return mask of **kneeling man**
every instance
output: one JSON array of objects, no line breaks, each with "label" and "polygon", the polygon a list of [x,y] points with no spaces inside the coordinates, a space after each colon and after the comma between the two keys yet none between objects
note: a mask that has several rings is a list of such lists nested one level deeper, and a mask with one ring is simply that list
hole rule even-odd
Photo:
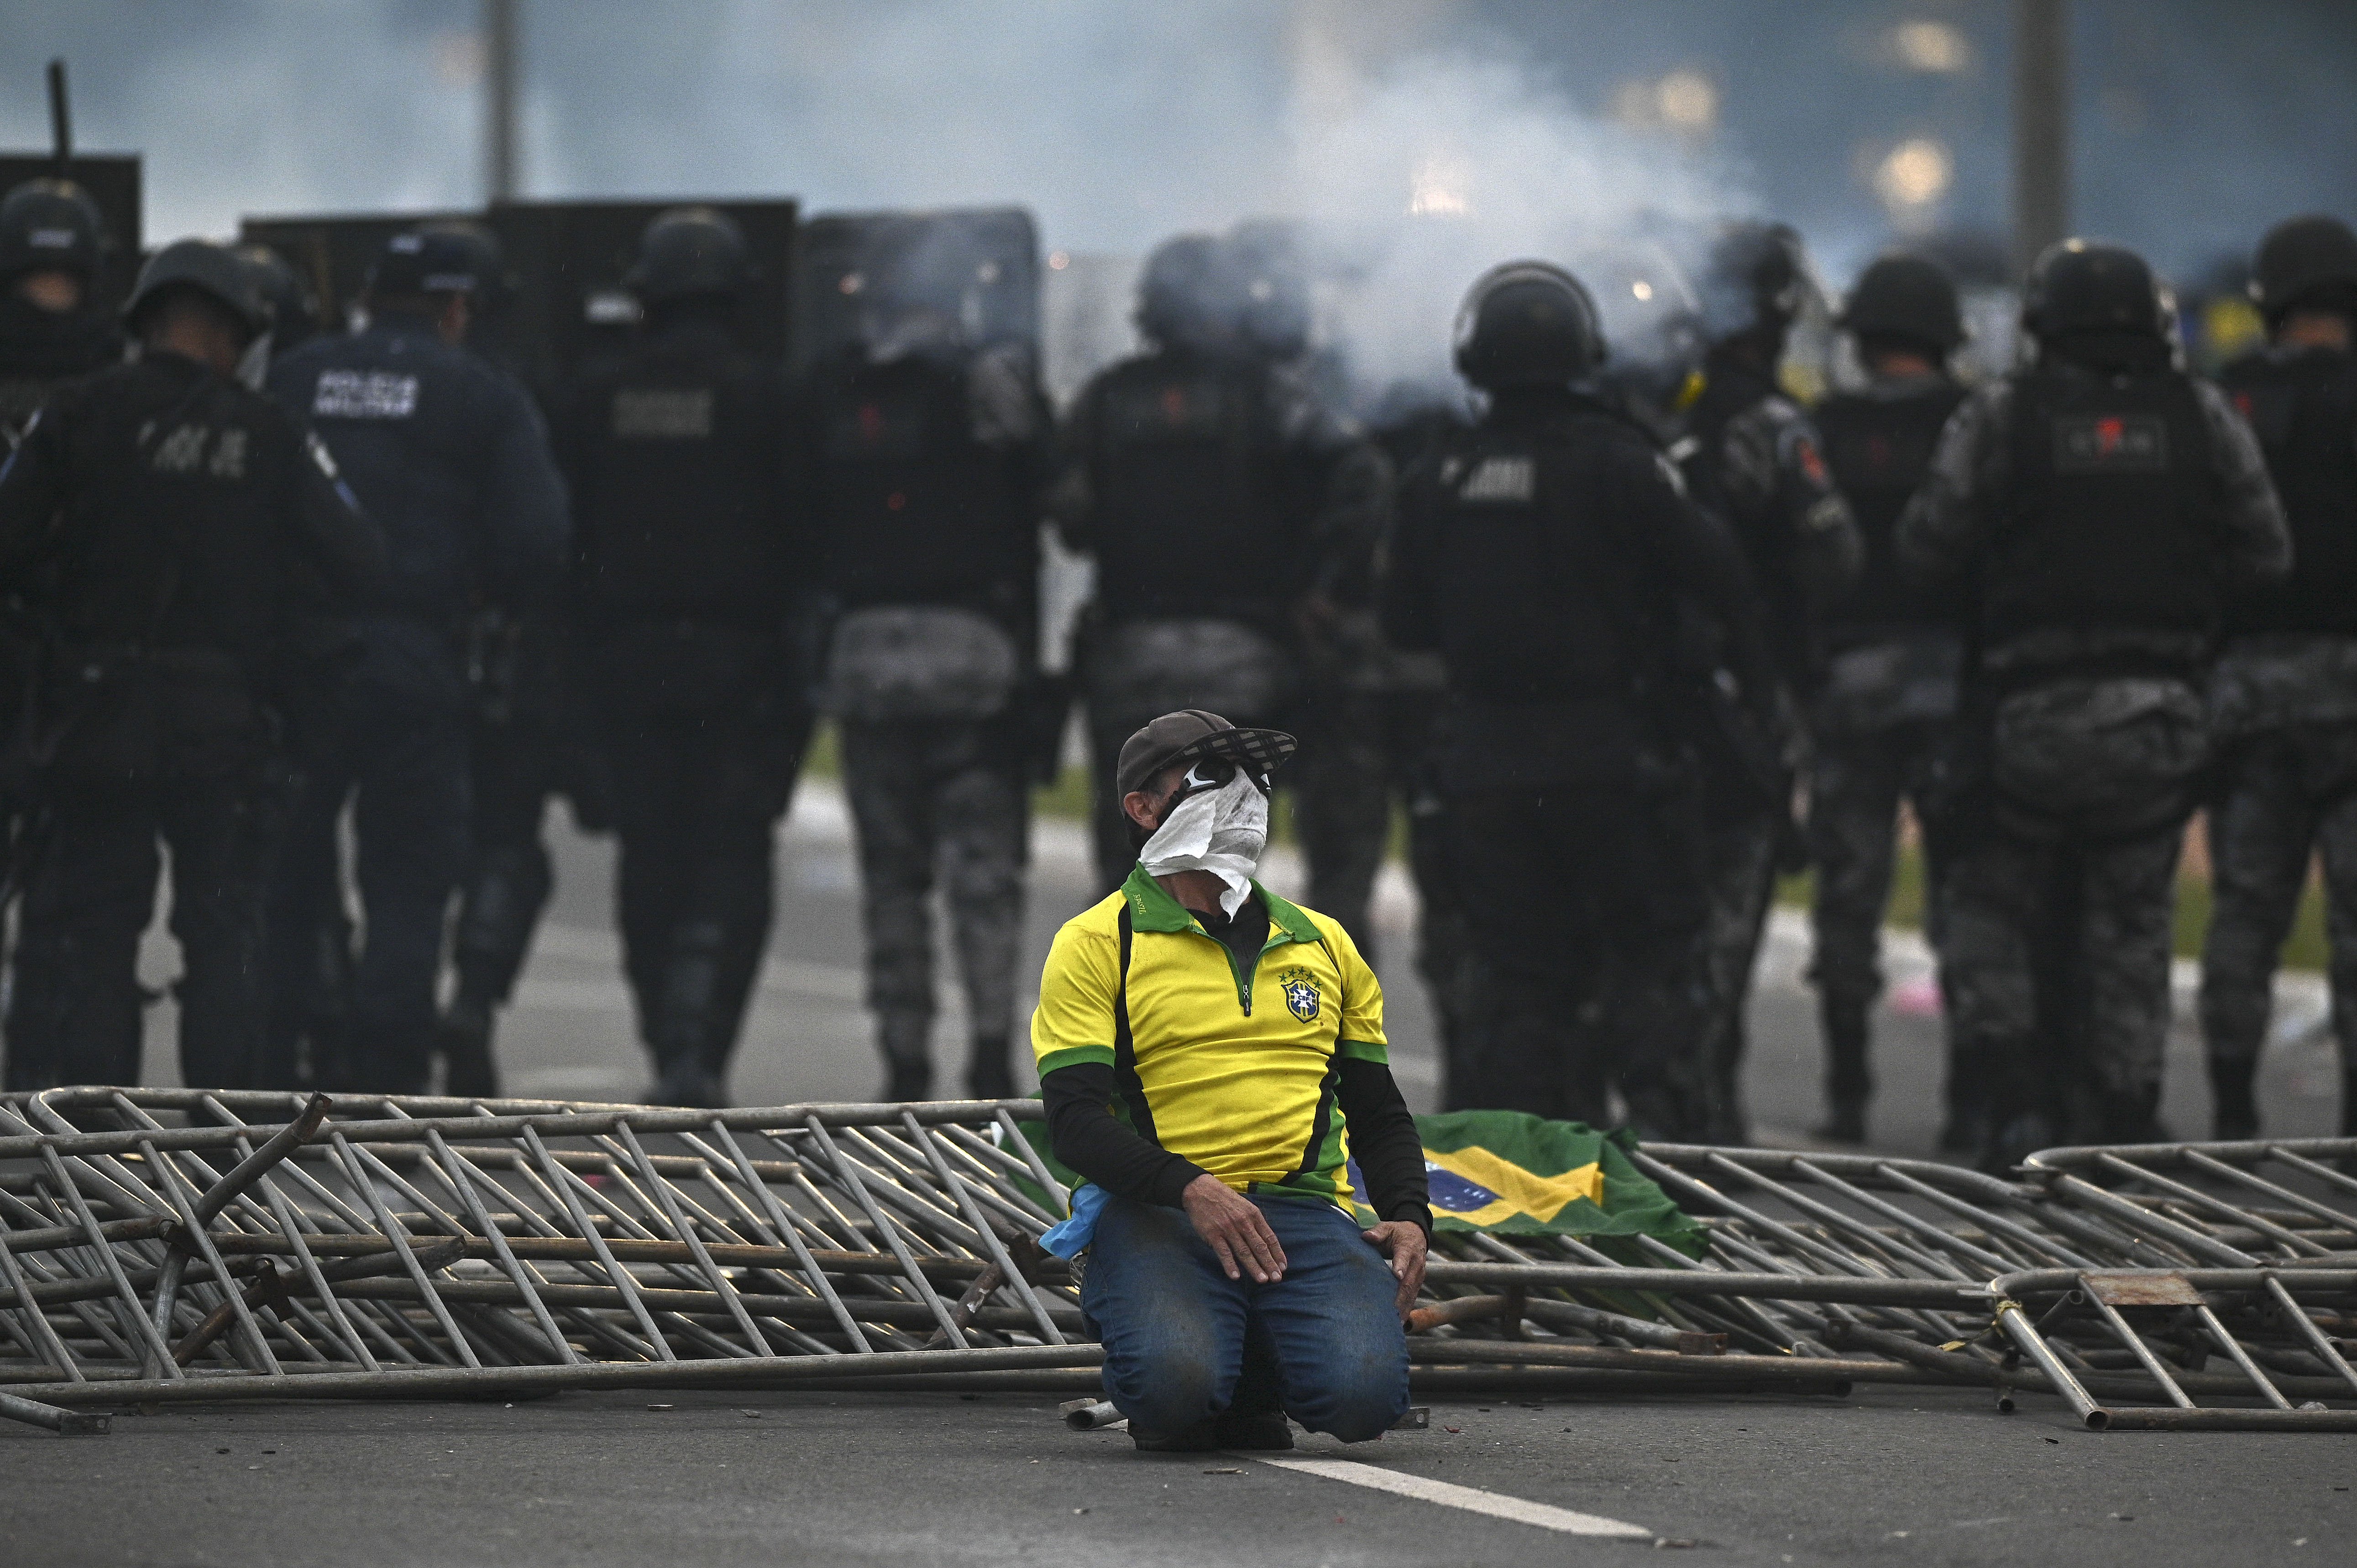
[{"label": "kneeling man", "polygon": [[[1407,1409],[1408,1367],[1402,1323],[1422,1283],[1431,1221],[1419,1136],[1388,1068],[1379,983],[1339,923],[1272,895],[1250,877],[1267,839],[1269,773],[1294,752],[1294,737],[1191,710],[1166,714],[1130,736],[1118,757],[1116,786],[1140,861],[1120,890],[1061,928],[1047,961],[1032,1034],[1056,1155],[1086,1179],[1068,1230],[1090,1229],[1082,1303],[1104,1341],[1104,1388],[1143,1450],[1291,1447],[1286,1416],[1352,1443],[1376,1437]],[[1363,1231],[1350,1211],[1353,1160],[1379,1223]]]}]

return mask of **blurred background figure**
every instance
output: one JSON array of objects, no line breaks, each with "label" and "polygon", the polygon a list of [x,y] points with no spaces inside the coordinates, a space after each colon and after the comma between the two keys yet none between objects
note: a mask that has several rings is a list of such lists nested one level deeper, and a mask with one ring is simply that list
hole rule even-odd
[{"label": "blurred background figure", "polygon": [[2168,298],[2142,257],[2122,247],[2072,239],[2041,256],[2024,293],[2023,324],[2038,343],[2035,363],[1976,390],[1945,426],[1929,479],[1900,519],[1896,544],[1902,567],[1920,586],[1963,596],[1975,664],[1966,672],[1957,752],[1969,759],[1940,950],[1959,1048],[1987,1063],[1994,1092],[1984,1165],[1997,1172],[2055,1143],[2154,1140],[2169,1022],[2174,872],[2210,747],[2203,698],[2223,603],[2231,589],[2284,575],[2291,541],[2255,440],[2222,393],[2177,368]]},{"label": "blurred background figure", "polygon": [[1491,1019],[1448,1086],[1454,1102],[1607,1124],[1613,1086],[1644,1136],[1702,1136],[1710,1112],[1697,944],[1708,910],[1699,779],[1663,698],[1665,664],[1683,597],[1717,618],[1743,702],[1767,706],[1778,690],[1741,561],[1724,528],[1688,503],[1679,472],[1644,432],[1591,391],[1606,353],[1590,295],[1560,268],[1536,262],[1502,265],[1476,283],[1456,333],[1458,367],[1488,400],[1478,425],[1441,438],[1407,476],[1386,589],[1385,626],[1399,647],[1438,652],[1448,670],[1452,711],[1441,766],[1457,885],[1482,960]]},{"label": "blurred background figure", "polygon": [[[470,617],[479,604],[526,607],[556,592],[570,537],[565,497],[540,416],[519,385],[463,349],[482,276],[480,248],[450,232],[407,231],[388,241],[370,277],[366,325],[350,334],[322,337],[275,363],[269,391],[296,417],[308,421],[390,545],[392,574],[361,618],[362,653],[330,720],[306,747],[303,789],[277,878],[273,917],[274,972],[282,981],[267,1080],[415,1093],[427,1087],[447,911],[465,862],[472,806],[465,647]],[[361,927],[347,1037],[307,1040],[299,998],[323,969],[316,950],[342,891],[337,825],[350,806]]]},{"label": "blurred background figure", "polygon": [[383,568],[383,547],[297,423],[234,376],[270,323],[251,269],[228,247],[190,239],[166,247],[144,267],[125,317],[143,351],[136,360],[75,383],[47,403],[0,473],[0,585],[25,596],[56,630],[39,711],[45,736],[32,748],[42,826],[27,898],[21,960],[55,967],[16,991],[7,1020],[12,1069],[47,1083],[137,1080],[144,1000],[135,968],[139,940],[154,911],[162,843],[170,850],[173,932],[181,949],[179,1065],[185,1082],[255,1087],[267,1021],[264,897],[288,795],[288,758],[279,741],[349,642],[345,611]]},{"label": "blurred background figure", "polygon": [[1820,685],[1823,671],[1822,612],[1855,580],[1863,554],[1856,523],[1824,462],[1821,439],[1808,415],[1781,390],[1777,371],[1812,284],[1799,237],[1786,225],[1744,222],[1727,226],[1714,242],[1699,284],[1705,382],[1686,418],[1692,446],[1683,464],[1693,499],[1727,526],[1740,549],[1777,667],[1780,694],[1774,703],[1737,703],[1719,687],[1725,655],[1710,632],[1690,658],[1699,680],[1694,733],[1702,754],[1710,835],[1711,916],[1706,934],[1708,1142],[1744,1144],[1750,1137],[1741,1083],[1751,984],[1776,875],[1805,865],[1805,847],[1793,815],[1803,739],[1796,716]]},{"label": "blurred background figure", "polygon": [[[1097,779],[1111,779],[1121,743],[1157,715],[1190,707],[1221,713],[1245,728],[1289,722],[1305,699],[1305,638],[1315,637],[1329,654],[1332,690],[1361,654],[1338,650],[1336,640],[1367,637],[1363,614],[1351,626],[1341,613],[1353,597],[1363,607],[1389,497],[1390,467],[1381,450],[1327,406],[1275,352],[1295,341],[1290,309],[1254,298],[1219,242],[1199,234],[1166,240],[1149,258],[1137,291],[1136,327],[1149,348],[1094,377],[1068,413],[1051,511],[1067,544],[1095,561],[1095,597],[1081,637],[1082,681]],[[1364,908],[1363,831],[1312,839],[1311,903],[1336,909],[1318,879],[1341,880],[1339,903]],[[1110,891],[1135,860],[1118,809],[1100,789],[1093,814],[1100,881]],[[1317,768],[1306,741],[1300,767]]]},{"label": "blurred background figure", "polygon": [[2211,719],[2222,751],[2207,824],[2214,898],[2202,960],[2201,1013],[2213,1095],[2213,1136],[2250,1139],[2260,1132],[2254,1081],[2270,1015],[2274,973],[2313,858],[2320,856],[2329,907],[2330,1016],[2341,1062],[2341,1135],[2357,1133],[2357,360],[2351,352],[2357,324],[2357,234],[2336,218],[2296,218],[2271,230],[2258,248],[2250,291],[2266,322],[2268,343],[2227,366],[2220,381],[2256,435],[2292,534],[2292,571],[2282,582],[2232,595],[2225,608],[2227,640],[2211,683]]},{"label": "blurred background figure", "polygon": [[862,270],[857,329],[812,368],[802,410],[810,499],[825,595],[834,612],[822,691],[841,742],[845,788],[857,832],[866,946],[866,997],[886,1075],[882,1099],[931,1098],[936,961],[930,897],[941,887],[969,1025],[962,1088],[974,1099],[1002,1099],[1016,1092],[1011,1070],[1038,703],[1040,499],[1051,464],[1052,416],[1039,388],[1037,345],[1017,335],[976,335],[960,306],[971,272],[1013,266],[1018,258],[974,259],[987,231],[946,214],[926,220],[933,231],[900,236]]},{"label": "blurred background figure", "polygon": [[[1902,800],[1921,831],[1928,882],[1925,906],[1934,939],[1946,848],[1943,775],[1954,711],[1961,650],[1953,604],[1910,588],[1900,575],[1892,534],[1901,510],[1927,474],[1942,429],[1964,395],[1948,365],[1964,338],[1955,282],[1936,262],[1906,253],[1879,258],[1856,282],[1840,317],[1867,379],[1860,390],[1835,393],[1813,410],[1832,479],[1849,504],[1863,543],[1863,567],[1852,588],[1827,603],[1821,619],[1826,673],[1810,706],[1809,848],[1815,872],[1812,968],[1825,1050],[1828,1115],[1820,1134],[1837,1143],[1864,1143],[1872,1080],[1868,1064],[1868,1015],[1883,986],[1878,947],[1889,897]],[[1946,1080],[1949,1112],[1941,1146],[1949,1153],[1977,1146],[1971,1107],[1986,1077],[1979,1065],[1951,1058]]]},{"label": "blurred background figure", "polygon": [[[450,945],[452,978],[435,1034],[433,1052],[442,1059],[446,1093],[489,1098],[500,1092],[493,1047],[497,1013],[510,999],[554,885],[554,867],[543,833],[546,808],[565,775],[572,695],[568,683],[569,593],[518,604],[487,601],[473,609],[466,634],[471,815]],[[503,247],[491,230],[474,222],[445,222],[425,227],[459,242],[471,254],[480,310],[465,345],[499,372],[513,376],[505,356],[485,346],[482,325],[501,316],[512,288]],[[576,820],[595,817],[580,810],[576,792]]]},{"label": "blurred background figure", "polygon": [[12,449],[30,419],[54,386],[121,360],[124,344],[113,316],[92,296],[107,239],[97,203],[70,179],[40,178],[20,184],[0,198],[0,438]]},{"label": "blurred background figure", "polygon": [[654,1103],[726,1106],[726,1075],[771,920],[773,826],[786,809],[811,721],[792,669],[800,575],[810,570],[799,504],[789,489],[791,422],[781,371],[748,352],[736,318],[754,266],[738,226],[712,209],[683,209],[662,215],[646,231],[628,285],[645,310],[642,336],[610,366],[587,377],[558,429],[559,453],[576,500],[578,607],[591,659],[587,672],[612,759],[620,852],[616,906],[640,1035],[655,1069]]}]

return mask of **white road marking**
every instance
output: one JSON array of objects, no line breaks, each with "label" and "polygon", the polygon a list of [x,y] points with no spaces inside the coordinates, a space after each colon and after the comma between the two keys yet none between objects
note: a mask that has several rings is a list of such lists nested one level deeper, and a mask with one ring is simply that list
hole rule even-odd
[{"label": "white road marking", "polygon": [[1560,1532],[1583,1536],[1624,1539],[1655,1539],[1655,1532],[1637,1525],[1413,1475],[1352,1460],[1308,1457],[1279,1457],[1259,1453],[1232,1455],[1267,1465]]}]

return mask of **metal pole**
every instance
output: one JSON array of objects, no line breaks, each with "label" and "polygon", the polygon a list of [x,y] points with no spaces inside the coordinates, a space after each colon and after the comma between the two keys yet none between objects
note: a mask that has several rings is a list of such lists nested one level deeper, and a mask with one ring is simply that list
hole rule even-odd
[{"label": "metal pole", "polygon": [[518,0],[484,0],[482,27],[484,52],[487,201],[500,202],[512,199],[517,195],[519,157],[516,100],[518,70]]},{"label": "metal pole", "polygon": [[2014,258],[2018,274],[2024,274],[2040,252],[2068,234],[2070,222],[2068,0],[2014,0],[2012,92]]}]

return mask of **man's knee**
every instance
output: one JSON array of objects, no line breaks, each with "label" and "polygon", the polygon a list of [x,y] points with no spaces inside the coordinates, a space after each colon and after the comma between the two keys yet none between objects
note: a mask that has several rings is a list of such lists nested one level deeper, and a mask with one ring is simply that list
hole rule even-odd
[{"label": "man's knee", "polygon": [[1395,1334],[1387,1345],[1373,1339],[1353,1349],[1338,1345],[1335,1354],[1297,1373],[1286,1400],[1288,1413],[1308,1429],[1327,1433],[1346,1443],[1368,1442],[1381,1435],[1405,1412],[1410,1399],[1405,1349]]},{"label": "man's knee", "polygon": [[1208,1324],[1190,1324],[1171,1320],[1156,1324],[1155,1332],[1135,1337],[1135,1342],[1123,1347],[1125,1354],[1108,1356],[1103,1376],[1108,1398],[1125,1416],[1150,1433],[1172,1434],[1211,1420],[1224,1407],[1232,1392],[1235,1369],[1223,1367],[1221,1348]]}]

